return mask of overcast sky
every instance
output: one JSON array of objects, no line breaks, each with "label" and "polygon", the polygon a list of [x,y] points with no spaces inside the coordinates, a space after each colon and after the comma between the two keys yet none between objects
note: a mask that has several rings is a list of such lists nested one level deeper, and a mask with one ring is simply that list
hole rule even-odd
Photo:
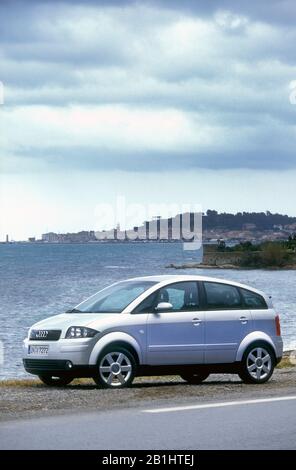
[{"label": "overcast sky", "polygon": [[39,235],[46,231],[73,231],[97,228],[96,208],[99,203],[114,202],[118,195],[125,196],[128,203],[190,203],[227,211],[276,211],[296,216],[296,155],[296,106],[291,103],[293,82],[296,78],[295,48],[296,38],[296,0],[263,0],[251,2],[234,0],[176,1],[70,1],[58,2],[0,0],[0,80],[4,85],[4,103],[0,106],[1,208],[0,241],[8,233],[14,240]]}]

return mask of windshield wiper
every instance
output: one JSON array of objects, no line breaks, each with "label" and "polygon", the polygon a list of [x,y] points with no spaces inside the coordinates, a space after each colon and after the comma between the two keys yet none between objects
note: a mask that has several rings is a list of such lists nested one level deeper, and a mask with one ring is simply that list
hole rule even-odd
[{"label": "windshield wiper", "polygon": [[70,309],[65,312],[66,313],[84,313],[78,309],[74,308],[72,309]]}]

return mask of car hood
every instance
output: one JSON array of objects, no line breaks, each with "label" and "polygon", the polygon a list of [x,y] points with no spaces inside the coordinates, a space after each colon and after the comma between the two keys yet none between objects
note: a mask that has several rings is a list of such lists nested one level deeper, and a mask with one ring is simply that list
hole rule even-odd
[{"label": "car hood", "polygon": [[34,324],[30,329],[60,329],[63,331],[67,330],[70,326],[82,326],[89,327],[97,329],[101,325],[103,326],[107,321],[108,323],[116,318],[118,319],[118,314],[101,314],[75,313],[64,313],[62,314],[53,316],[40,321]]}]

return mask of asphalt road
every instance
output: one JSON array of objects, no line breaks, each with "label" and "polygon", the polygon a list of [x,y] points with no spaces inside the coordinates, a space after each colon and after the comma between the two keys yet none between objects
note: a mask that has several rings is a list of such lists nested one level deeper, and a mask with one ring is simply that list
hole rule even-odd
[{"label": "asphalt road", "polygon": [[4,422],[0,426],[0,449],[9,449],[126,449],[198,449],[296,449],[296,396],[278,397],[222,402],[214,401],[202,404],[194,403],[181,406],[172,405],[162,409],[154,402],[153,407],[124,409],[75,414],[75,409],[71,414]]}]

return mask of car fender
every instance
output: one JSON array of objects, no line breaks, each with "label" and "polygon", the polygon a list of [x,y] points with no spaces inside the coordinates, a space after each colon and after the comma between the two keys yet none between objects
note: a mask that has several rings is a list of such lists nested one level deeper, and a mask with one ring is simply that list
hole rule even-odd
[{"label": "car fender", "polygon": [[138,355],[139,361],[141,365],[142,361],[142,356],[141,349],[138,343],[135,338],[128,334],[123,332],[111,332],[106,334],[98,340],[93,349],[90,355],[89,361],[89,365],[95,365],[100,354],[103,349],[110,344],[116,342],[123,342],[127,343],[134,348]]},{"label": "car fender", "polygon": [[236,361],[240,362],[242,359],[244,353],[248,346],[252,343],[256,341],[264,341],[268,343],[273,349],[276,354],[276,348],[274,343],[270,337],[265,333],[261,331],[254,331],[246,336],[239,345],[236,357]]}]

